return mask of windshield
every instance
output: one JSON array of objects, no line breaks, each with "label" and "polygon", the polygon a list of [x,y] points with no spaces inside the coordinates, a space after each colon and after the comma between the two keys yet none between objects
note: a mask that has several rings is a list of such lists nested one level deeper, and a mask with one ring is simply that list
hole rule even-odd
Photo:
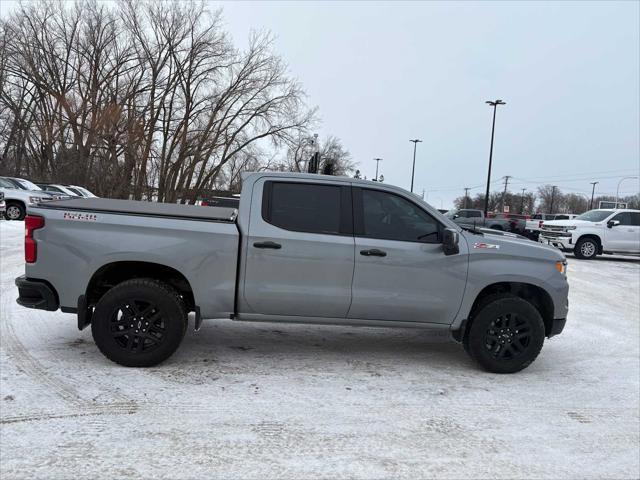
[{"label": "windshield", "polygon": [[40,187],[33,183],[28,180],[22,179],[16,179],[16,181],[29,190],[38,191],[42,190]]},{"label": "windshield", "polygon": [[580,215],[575,218],[577,220],[581,220],[593,222],[597,222],[601,221],[605,219],[613,213],[611,210],[591,210]]}]

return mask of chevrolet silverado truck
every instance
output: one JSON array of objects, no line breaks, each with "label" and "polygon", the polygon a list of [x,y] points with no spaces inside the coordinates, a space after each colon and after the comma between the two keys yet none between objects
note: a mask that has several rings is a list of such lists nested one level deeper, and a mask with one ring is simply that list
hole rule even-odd
[{"label": "chevrolet silverado truck", "polygon": [[78,329],[90,326],[96,345],[107,358],[125,366],[148,367],[164,361],[178,348],[188,326],[188,312],[192,312],[196,331],[204,319],[226,318],[236,321],[274,322],[430,329],[449,332],[482,367],[494,373],[512,373],[527,367],[538,355],[545,339],[563,331],[568,310],[565,256],[555,248],[510,235],[492,235],[472,229],[466,231],[409,192],[395,186],[370,181],[311,174],[255,173],[245,176],[238,209],[92,198],[60,200],[30,207],[25,223],[26,274],[16,279],[20,306],[77,314]]},{"label": "chevrolet silverado truck", "polygon": [[5,219],[10,220],[23,220],[26,214],[27,207],[33,205],[43,202],[53,200],[56,198],[49,194],[39,190],[27,190],[17,186],[6,177],[0,177],[0,191],[4,194],[5,208],[3,212]]},{"label": "chevrolet silverado truck", "polygon": [[623,254],[640,255],[640,210],[626,209],[597,209],[586,212],[572,219],[545,221],[540,232],[539,242],[548,244],[565,251],[572,251],[578,259],[592,259],[601,254]]}]

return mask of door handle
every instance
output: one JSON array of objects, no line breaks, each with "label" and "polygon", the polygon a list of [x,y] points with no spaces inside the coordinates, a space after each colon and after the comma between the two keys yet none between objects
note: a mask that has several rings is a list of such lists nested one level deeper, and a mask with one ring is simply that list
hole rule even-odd
[{"label": "door handle", "polygon": [[271,241],[265,241],[263,242],[255,242],[253,245],[254,247],[262,249],[280,249],[282,248],[281,244]]},{"label": "door handle", "polygon": [[360,254],[364,256],[373,256],[384,257],[388,254],[386,252],[378,249],[370,249],[368,250],[362,250],[361,249]]}]

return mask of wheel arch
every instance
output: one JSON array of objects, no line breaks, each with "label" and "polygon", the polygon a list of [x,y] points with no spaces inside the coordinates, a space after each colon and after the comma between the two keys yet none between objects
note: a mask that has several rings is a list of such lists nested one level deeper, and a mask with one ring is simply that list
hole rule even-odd
[{"label": "wheel arch", "polygon": [[195,310],[196,306],[193,290],[186,276],[176,269],[162,264],[144,261],[115,261],[102,266],[95,271],[87,285],[85,296],[88,305],[94,305],[112,287],[124,281],[139,278],[152,278],[166,283],[175,289],[182,296],[189,311]]},{"label": "wheel arch", "polygon": [[598,254],[602,254],[603,248],[602,244],[602,240],[599,235],[598,235],[594,233],[586,233],[579,236],[575,243],[577,245],[582,240],[588,238],[590,238],[596,241],[598,248]]},{"label": "wheel arch", "polygon": [[514,282],[504,281],[491,284],[483,288],[477,295],[472,305],[467,319],[458,331],[454,333],[455,340],[462,340],[468,331],[476,314],[489,302],[494,299],[501,296],[514,296],[522,299],[532,304],[539,312],[543,320],[545,328],[545,335],[549,336],[552,332],[554,312],[554,304],[551,295],[541,287],[530,283],[522,282]]}]

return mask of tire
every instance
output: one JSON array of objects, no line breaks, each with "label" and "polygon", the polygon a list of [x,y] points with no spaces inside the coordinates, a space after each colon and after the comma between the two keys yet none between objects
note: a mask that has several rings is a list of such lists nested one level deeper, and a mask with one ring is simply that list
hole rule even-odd
[{"label": "tire", "polygon": [[164,283],[153,279],[132,279],[121,283],[112,288],[98,301],[93,314],[91,328],[93,338],[100,351],[111,361],[127,367],[149,367],[159,364],[171,356],[178,348],[185,334],[188,322],[186,306],[176,290]]},{"label": "tire", "polygon": [[6,209],[4,215],[6,220],[24,220],[26,214],[26,210],[23,204],[15,202],[6,203]]},{"label": "tire", "polygon": [[487,371],[494,373],[514,373],[522,370],[528,366],[536,359],[542,348],[545,336],[545,329],[543,320],[538,310],[530,303],[518,297],[506,295],[489,298],[480,308],[472,320],[464,340],[465,349],[474,360]]},{"label": "tire", "polygon": [[588,260],[593,259],[597,256],[599,248],[598,242],[593,238],[588,237],[579,239],[574,249],[574,254],[576,258]]}]

